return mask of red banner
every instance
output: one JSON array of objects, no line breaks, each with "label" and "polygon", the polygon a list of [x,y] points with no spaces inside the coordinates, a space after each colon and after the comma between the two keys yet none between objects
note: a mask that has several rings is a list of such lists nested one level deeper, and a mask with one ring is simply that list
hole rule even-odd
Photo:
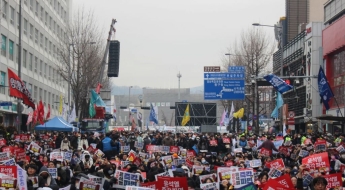
[{"label": "red banner", "polygon": [[12,146],[8,146],[6,147],[2,147],[2,152],[9,152],[10,154],[14,154],[14,147]]},{"label": "red banner", "polygon": [[269,162],[265,164],[266,167],[272,169],[274,168],[275,169],[281,170],[285,168],[285,167],[284,163],[282,159],[276,159],[276,160]]},{"label": "red banner", "polygon": [[34,109],[35,109],[35,105],[33,100],[29,91],[21,80],[13,71],[8,68],[8,80],[9,86],[10,96],[15,97],[19,99],[22,99],[24,104]]},{"label": "red banner", "polygon": [[6,142],[7,143],[5,139],[1,139],[0,142],[0,146],[6,146]]},{"label": "red banner", "polygon": [[268,180],[263,189],[264,190],[273,190],[271,189],[278,190],[293,190],[296,188],[288,188],[281,184],[277,181],[273,179],[269,180]]},{"label": "red banner", "polygon": [[265,156],[271,156],[272,154],[272,150],[264,149],[266,148],[261,148],[260,150],[260,154],[264,155]]},{"label": "red banner", "polygon": [[329,171],[330,165],[329,161],[328,154],[327,152],[322,152],[324,153],[315,154],[302,159],[302,164],[306,165],[307,167],[307,169],[317,169],[321,172],[325,172]]},{"label": "red banner", "polygon": [[16,158],[16,160],[17,162],[21,160],[26,159],[26,153],[24,149],[22,149],[20,150],[15,152]]},{"label": "red banner", "polygon": [[324,140],[319,140],[321,139],[317,140],[314,144],[314,150],[317,151],[325,151],[327,148],[327,142]]},{"label": "red banner", "polygon": [[30,139],[30,135],[22,134],[18,135],[16,135],[14,136],[14,140],[21,141],[28,141]]},{"label": "red banner", "polygon": [[191,157],[195,157],[196,155],[195,151],[193,150],[188,150],[187,153],[187,158]]},{"label": "red banner", "polygon": [[280,150],[278,151],[286,156],[289,156],[289,151],[288,147],[280,146],[278,150]]},{"label": "red banner", "polygon": [[155,187],[157,187],[157,183],[158,183],[156,180],[155,182],[151,182],[143,183],[140,184],[140,187],[150,188],[154,189],[158,189]]},{"label": "red banner", "polygon": [[211,140],[209,141],[211,146],[217,146],[218,144],[217,140]]},{"label": "red banner", "polygon": [[187,178],[185,177],[165,177],[159,176],[157,177],[158,181],[156,187],[156,189],[163,189],[167,190],[180,189],[188,189]]},{"label": "red banner", "polygon": [[334,174],[325,175],[321,176],[323,177],[327,180],[328,184],[326,188],[328,189],[331,188],[338,188],[343,186],[342,179],[342,175],[341,173],[338,173]]},{"label": "red banner", "polygon": [[179,151],[179,147],[177,146],[170,146],[170,153],[178,153]]},{"label": "red banner", "polygon": [[225,161],[225,166],[230,167],[234,165],[232,161],[227,161],[226,163]]},{"label": "red banner", "polygon": [[286,175],[283,175],[275,179],[271,179],[276,181],[280,184],[287,188],[291,188],[294,189],[294,186],[292,182],[289,174],[284,174]]}]

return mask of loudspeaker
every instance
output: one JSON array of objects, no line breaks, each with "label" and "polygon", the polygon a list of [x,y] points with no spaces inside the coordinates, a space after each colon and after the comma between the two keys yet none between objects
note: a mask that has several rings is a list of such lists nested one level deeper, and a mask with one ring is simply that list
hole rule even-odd
[{"label": "loudspeaker", "polygon": [[119,68],[120,50],[120,42],[116,40],[112,41],[110,41],[109,50],[108,70],[108,77],[118,77],[119,73]]}]

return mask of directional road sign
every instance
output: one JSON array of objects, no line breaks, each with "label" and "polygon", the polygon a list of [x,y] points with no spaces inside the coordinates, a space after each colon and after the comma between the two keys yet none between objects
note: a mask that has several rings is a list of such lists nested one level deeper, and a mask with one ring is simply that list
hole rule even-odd
[{"label": "directional road sign", "polygon": [[229,67],[228,72],[226,73],[204,73],[204,99],[207,100],[243,100],[245,97],[245,67],[241,66],[236,66],[234,67]]}]

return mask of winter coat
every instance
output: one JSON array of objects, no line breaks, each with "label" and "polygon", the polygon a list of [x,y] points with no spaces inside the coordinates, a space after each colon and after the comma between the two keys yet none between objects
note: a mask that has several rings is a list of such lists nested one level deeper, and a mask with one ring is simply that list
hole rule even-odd
[{"label": "winter coat", "polygon": [[[43,166],[44,167],[41,167],[39,174],[42,178],[40,182],[39,180],[39,186],[41,187],[45,187],[45,184],[47,184],[49,188],[53,189],[54,190],[58,190],[59,188],[59,187],[56,182],[54,178],[52,177],[48,171],[47,167]],[[42,177],[41,175],[41,174],[45,172],[48,173],[48,177],[46,179]]]},{"label": "winter coat", "polygon": [[70,148],[70,144],[69,140],[66,144],[64,141],[61,141],[60,149],[63,150],[70,150],[70,149],[69,146]]},{"label": "winter coat", "polygon": [[79,145],[79,147],[81,147],[85,150],[89,147],[88,140],[86,139],[81,139]]},{"label": "winter coat", "polygon": [[162,141],[163,146],[174,146],[174,140],[172,138],[168,137],[166,139],[165,137]]}]

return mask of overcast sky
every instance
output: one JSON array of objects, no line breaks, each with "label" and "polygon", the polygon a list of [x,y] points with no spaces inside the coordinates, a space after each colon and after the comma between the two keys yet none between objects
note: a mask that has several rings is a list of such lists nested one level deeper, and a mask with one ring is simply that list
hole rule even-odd
[{"label": "overcast sky", "polygon": [[[88,10],[93,10],[96,18],[104,32],[104,39],[106,39],[112,17],[117,19],[116,28],[116,39],[121,42],[120,59],[120,68],[119,77],[111,79],[113,83],[120,86],[133,86],[163,88],[178,88],[178,81],[176,75],[180,72],[182,76],[181,81],[181,89],[203,85],[203,66],[221,65],[226,58],[225,54],[233,42],[240,37],[241,32],[251,27],[254,22],[270,25],[276,24],[280,17],[285,15],[285,0],[169,0],[73,0],[73,9],[75,10],[82,6]],[[266,27],[265,31],[274,38],[273,28]]]}]

